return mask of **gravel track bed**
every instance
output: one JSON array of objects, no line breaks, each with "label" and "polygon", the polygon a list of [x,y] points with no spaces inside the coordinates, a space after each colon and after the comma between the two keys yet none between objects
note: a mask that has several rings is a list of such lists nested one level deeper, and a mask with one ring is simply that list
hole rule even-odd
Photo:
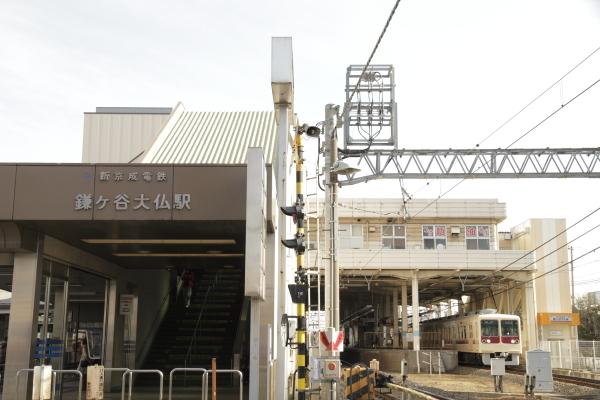
[{"label": "gravel track bed", "polygon": [[[494,399],[498,400],[519,399],[524,399],[523,390],[523,376],[511,373],[504,376],[503,382],[505,394],[494,393],[493,384],[489,370],[461,366],[450,373],[440,375],[416,374],[409,375],[407,384],[410,388],[426,390],[432,393],[460,400]],[[555,392],[551,394],[536,395],[535,399],[600,399],[600,389],[596,389],[554,381]],[[397,373],[391,373],[394,377],[395,384],[401,382],[401,376]]]}]

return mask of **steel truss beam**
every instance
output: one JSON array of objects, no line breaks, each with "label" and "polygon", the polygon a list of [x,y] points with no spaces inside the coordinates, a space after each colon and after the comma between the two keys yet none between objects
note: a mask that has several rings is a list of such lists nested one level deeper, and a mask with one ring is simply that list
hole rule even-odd
[{"label": "steel truss beam", "polygon": [[345,179],[340,176],[339,182],[340,186],[351,185],[376,179],[454,179],[487,178],[600,178],[600,148],[561,148],[553,149],[488,149],[408,150],[404,149],[390,150],[371,150],[363,153],[345,154],[346,159],[357,159],[356,164],[362,171],[349,176]]}]

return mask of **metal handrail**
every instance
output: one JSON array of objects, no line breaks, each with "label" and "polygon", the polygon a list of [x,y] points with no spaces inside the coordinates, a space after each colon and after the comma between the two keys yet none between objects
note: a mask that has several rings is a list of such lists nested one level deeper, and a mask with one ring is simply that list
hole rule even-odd
[{"label": "metal handrail", "polygon": [[53,381],[52,396],[51,398],[54,399],[56,398],[56,376],[59,374],[72,374],[79,375],[78,396],[78,400],[82,400],[83,380],[83,375],[81,371],[77,370],[52,370]]},{"label": "metal handrail", "polygon": [[17,370],[16,375],[15,395],[15,400],[19,399],[18,398],[19,390],[19,386],[20,376],[22,372],[32,372],[35,370],[33,369],[19,369],[21,370]]},{"label": "metal handrail", "polygon": [[216,373],[231,373],[239,375],[239,400],[243,400],[243,374],[240,370],[226,369],[220,370],[207,370],[203,375],[203,380],[204,382],[203,389],[204,387],[202,399],[204,400],[208,400],[208,374]]},{"label": "metal handrail", "polygon": [[[220,274],[218,271],[215,276],[213,281],[207,289],[200,312],[198,316],[189,346],[184,361],[185,366],[187,369],[188,361],[190,357],[193,346],[195,344],[197,331],[200,324],[201,319],[205,310],[206,303],[208,298],[208,296],[211,291],[217,284],[219,279]],[[191,364],[191,358],[190,360],[190,366]]]},{"label": "metal handrail", "polygon": [[159,384],[159,400],[163,400],[163,386],[164,376],[161,370],[129,370],[123,373],[122,380],[121,400],[125,400],[125,384],[127,375],[130,375],[129,381],[128,400],[132,400],[133,378],[133,373],[150,373],[159,375],[160,379]]},{"label": "metal handrail", "polygon": [[204,375],[207,371],[207,369],[203,368],[175,368],[170,371],[169,376],[169,377],[168,400],[172,400],[172,395],[173,377],[174,373],[179,371],[192,372],[202,372],[203,374],[201,378],[201,397],[204,392]]}]

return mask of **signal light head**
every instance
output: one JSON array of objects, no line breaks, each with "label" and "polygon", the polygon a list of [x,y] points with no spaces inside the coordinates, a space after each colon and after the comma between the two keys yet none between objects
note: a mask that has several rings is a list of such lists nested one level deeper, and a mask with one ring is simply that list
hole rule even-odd
[{"label": "signal light head", "polygon": [[298,132],[300,133],[304,133],[308,136],[312,138],[318,137],[321,133],[321,129],[316,126],[309,126],[308,124],[304,124],[298,127]]},{"label": "signal light head", "polygon": [[281,240],[281,242],[286,248],[295,249],[297,253],[304,253],[305,249],[304,239],[300,238],[292,238],[294,239],[289,239]]},{"label": "signal light head", "polygon": [[291,206],[287,207],[280,207],[280,209],[285,215],[295,217],[297,213],[297,211],[296,206]]}]

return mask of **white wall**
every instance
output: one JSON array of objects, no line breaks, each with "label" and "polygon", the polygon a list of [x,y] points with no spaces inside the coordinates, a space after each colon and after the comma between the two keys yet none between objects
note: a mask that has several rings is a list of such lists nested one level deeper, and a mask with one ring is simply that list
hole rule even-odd
[{"label": "white wall", "polygon": [[82,155],[82,163],[126,163],[138,158],[141,153],[147,150],[170,117],[170,109],[108,108],[97,108],[97,112],[84,113],[84,133]]}]

